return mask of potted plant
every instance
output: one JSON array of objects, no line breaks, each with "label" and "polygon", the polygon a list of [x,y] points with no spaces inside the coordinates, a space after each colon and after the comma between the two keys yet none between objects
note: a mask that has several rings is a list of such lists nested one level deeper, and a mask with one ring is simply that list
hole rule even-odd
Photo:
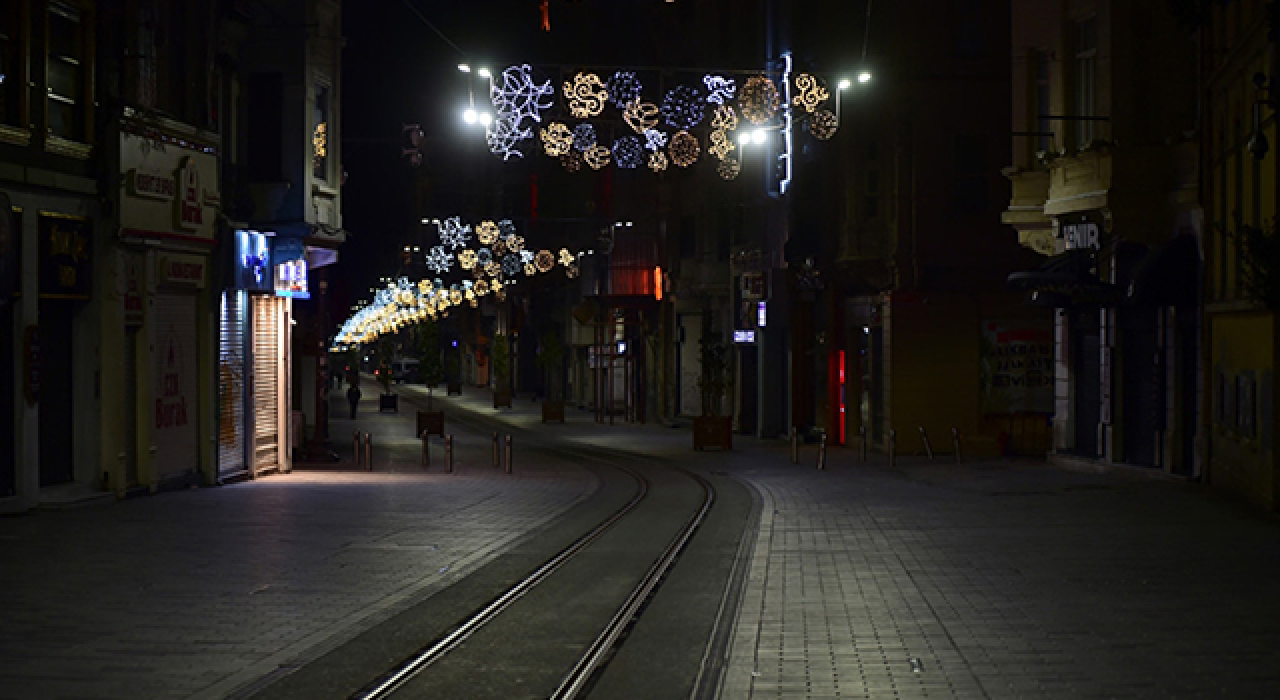
[{"label": "potted plant", "polygon": [[375,372],[375,378],[382,387],[382,392],[379,398],[379,412],[388,411],[398,412],[398,395],[394,394],[391,389],[393,378],[393,360],[395,349],[394,343],[390,337],[385,336],[379,340],[375,350],[377,365]]},{"label": "potted plant", "polygon": [[[717,333],[711,331],[709,321],[704,328],[701,343],[701,374],[698,383],[702,396],[702,415],[693,419],[693,435],[694,449],[701,450],[710,447],[728,450],[732,448],[732,417],[721,415],[725,397],[731,385],[730,349]],[[711,314],[706,314],[703,318],[709,318]]]},{"label": "potted plant", "polygon": [[554,420],[564,423],[564,403],[561,389],[560,372],[565,350],[554,329],[541,334],[539,341],[539,351],[535,361],[543,371],[548,393],[547,399],[542,403],[542,423]]},{"label": "potted plant", "polygon": [[512,402],[512,393],[509,382],[510,378],[510,351],[507,340],[507,336],[503,334],[495,334],[490,355],[490,359],[494,383],[494,408],[505,407],[510,409]]},{"label": "potted plant", "polygon": [[434,388],[444,379],[444,371],[439,344],[439,327],[435,320],[427,320],[417,325],[414,330],[414,338],[419,361],[419,371],[421,380],[428,390],[428,410],[418,412],[417,434],[421,436],[424,432],[444,436],[444,411],[434,411],[433,394]]}]

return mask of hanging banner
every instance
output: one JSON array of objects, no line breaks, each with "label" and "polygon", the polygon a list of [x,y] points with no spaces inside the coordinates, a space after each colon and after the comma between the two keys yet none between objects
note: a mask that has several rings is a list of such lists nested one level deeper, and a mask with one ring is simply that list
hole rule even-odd
[{"label": "hanging banner", "polygon": [[126,235],[153,238],[170,238],[197,242],[212,243],[214,239],[216,214],[220,203],[216,154],[122,130],[120,138],[120,165],[125,187],[120,206],[120,221]]},{"label": "hanging banner", "polygon": [[39,256],[39,291],[42,298],[87,300],[92,296],[92,235],[91,222],[86,219],[55,213],[41,212],[38,220]]},{"label": "hanging banner", "polygon": [[1054,405],[1053,372],[1054,355],[1053,332],[1047,325],[1033,322],[1006,322],[989,321],[983,323],[982,366],[984,412],[991,414],[1020,413],[1052,413]]}]

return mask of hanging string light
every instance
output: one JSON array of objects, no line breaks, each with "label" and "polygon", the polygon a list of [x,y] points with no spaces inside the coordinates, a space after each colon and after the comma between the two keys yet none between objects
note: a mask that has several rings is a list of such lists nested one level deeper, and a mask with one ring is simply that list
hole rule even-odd
[{"label": "hanging string light", "polygon": [[728,131],[732,131],[737,129],[739,121],[736,113],[732,106],[728,105],[719,105],[713,111],[711,123],[712,129]]},{"label": "hanging string light", "polygon": [[571,173],[577,172],[581,168],[583,160],[581,153],[575,150],[568,153],[560,157],[561,163],[566,170]]},{"label": "hanging string light", "polygon": [[726,159],[735,148],[733,140],[729,138],[724,130],[718,129],[711,132],[709,136],[710,144],[707,149],[709,153],[718,159],[722,160]]},{"label": "hanging string light", "polygon": [[566,248],[561,248],[558,255],[558,260],[561,265],[567,266],[573,263],[575,259],[573,253]]},{"label": "hanging string light", "polygon": [[669,148],[671,162],[682,168],[690,166],[698,159],[700,148],[696,137],[686,131],[681,131],[671,137]]},{"label": "hanging string light", "polygon": [[455,250],[461,248],[466,247],[471,237],[470,234],[471,228],[461,222],[460,217],[455,216],[444,220],[439,226],[439,236],[441,243]]},{"label": "hanging string light", "polygon": [[658,173],[665,171],[668,164],[668,159],[664,151],[659,150],[650,153],[648,161],[648,166],[653,172]]},{"label": "hanging string light", "polygon": [[770,120],[779,107],[780,99],[777,88],[769,78],[763,75],[755,75],[748,79],[739,92],[738,99],[739,108],[743,117],[756,124],[760,124]]},{"label": "hanging string light", "polygon": [[642,91],[642,85],[635,72],[631,71],[617,71],[612,75],[607,84],[609,98],[616,107],[621,110],[633,102],[638,100]]},{"label": "hanging string light", "polygon": [[584,162],[593,169],[598,170],[608,165],[611,155],[610,149],[599,145],[595,145],[588,149],[583,155]]},{"label": "hanging string light", "polygon": [[497,225],[492,221],[486,220],[479,223],[475,226],[475,232],[478,242],[484,245],[491,245],[498,236],[498,230]]},{"label": "hanging string light", "polygon": [[724,180],[733,180],[739,175],[741,168],[741,164],[739,160],[735,158],[726,158],[721,160],[717,167],[717,172]]},{"label": "hanging string light", "polygon": [[828,110],[818,110],[811,115],[808,121],[808,128],[811,134],[816,138],[824,141],[830,139],[836,132],[838,128],[838,121],[834,113]]},{"label": "hanging string light", "polygon": [[624,122],[638,133],[642,133],[653,128],[658,124],[660,116],[660,109],[653,103],[636,100],[625,107],[623,114]]},{"label": "hanging string light", "polygon": [[635,169],[644,163],[645,159],[644,149],[639,138],[635,136],[625,136],[615,141],[613,149],[613,159],[616,166],[622,169]]},{"label": "hanging string light", "polygon": [[457,253],[457,260],[460,267],[465,270],[472,270],[475,266],[477,262],[477,255],[473,250],[467,249]]},{"label": "hanging string light", "polygon": [[705,113],[705,103],[699,89],[685,85],[679,85],[667,92],[661,107],[661,113],[667,124],[678,129],[689,129],[701,122]]},{"label": "hanging string light", "polygon": [[546,273],[554,267],[555,263],[555,256],[548,250],[543,249],[538,252],[535,257],[535,264],[539,272]]},{"label": "hanging string light", "polygon": [[707,101],[719,105],[726,105],[734,98],[736,90],[735,81],[731,78],[714,74],[708,74],[703,77],[703,82],[708,92]]},{"label": "hanging string light", "polygon": [[644,132],[646,141],[645,148],[650,151],[659,151],[666,147],[668,140],[667,133],[653,129],[649,129]]},{"label": "hanging string light", "polygon": [[563,94],[567,101],[570,114],[576,118],[585,118],[598,116],[602,111],[609,95],[608,90],[597,74],[580,72],[574,76],[573,81],[568,81],[563,84]]},{"label": "hanging string light", "polygon": [[426,266],[434,272],[442,274],[448,272],[452,266],[452,255],[442,246],[437,245],[431,248],[426,255],[425,262]]},{"label": "hanging string light", "polygon": [[575,151],[584,152],[597,144],[597,136],[594,126],[590,123],[584,122],[575,126],[573,130],[573,147]]},{"label": "hanging string light", "polygon": [[792,99],[792,104],[801,107],[807,112],[812,113],[824,102],[830,97],[829,91],[820,82],[816,77],[808,73],[800,73],[795,77],[796,93]]},{"label": "hanging string light", "polygon": [[573,135],[568,126],[561,122],[552,122],[541,130],[544,151],[548,156],[557,157],[564,155],[572,148],[573,140]]}]

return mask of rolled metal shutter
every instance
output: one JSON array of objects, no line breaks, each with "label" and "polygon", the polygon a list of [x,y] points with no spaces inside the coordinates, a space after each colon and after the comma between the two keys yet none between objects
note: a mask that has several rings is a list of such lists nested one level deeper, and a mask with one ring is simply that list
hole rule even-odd
[{"label": "rolled metal shutter", "polygon": [[275,297],[254,295],[253,300],[253,352],[252,367],[253,375],[252,388],[254,437],[253,462],[254,472],[278,468],[280,441],[279,384],[280,378],[279,341],[280,305]]},{"label": "rolled metal shutter", "polygon": [[247,468],[246,427],[246,385],[247,379],[246,336],[248,296],[244,290],[227,290],[222,297],[219,330],[219,414],[218,453],[219,475],[228,476],[244,472]]},{"label": "rolled metal shutter", "polygon": [[188,294],[169,294],[159,293],[155,296],[152,341],[153,372],[152,441],[156,449],[153,465],[155,475],[160,480],[197,471],[199,466],[197,421],[198,417],[196,310],[196,296]]}]

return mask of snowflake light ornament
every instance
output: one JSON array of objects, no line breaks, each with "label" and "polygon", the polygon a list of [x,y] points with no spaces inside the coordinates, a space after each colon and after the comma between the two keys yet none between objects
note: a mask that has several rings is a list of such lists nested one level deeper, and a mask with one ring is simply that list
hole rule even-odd
[{"label": "snowflake light ornament", "polygon": [[533,80],[531,65],[512,65],[502,72],[500,82],[494,81],[491,91],[491,100],[499,117],[512,117],[517,124],[527,118],[541,123],[541,114],[553,106],[555,91],[549,80],[539,84]]},{"label": "snowflake light ornament", "polygon": [[490,249],[495,257],[501,257],[507,255],[507,249],[505,240],[499,239],[492,242]]},{"label": "snowflake light ornament", "polygon": [[517,117],[509,116],[499,116],[486,128],[486,141],[491,152],[502,157],[504,161],[508,160],[513,157],[524,157],[518,147],[520,143],[533,137],[533,129],[520,127],[520,121]]},{"label": "snowflake light ornament", "polygon": [[491,261],[484,266],[484,273],[490,277],[497,278],[501,273],[501,267],[499,263],[495,261]]},{"label": "snowflake light ornament", "polygon": [[561,265],[567,266],[573,263],[576,257],[566,248],[561,248],[558,255],[558,260]]},{"label": "snowflake light ornament", "polygon": [[671,162],[682,168],[690,166],[697,160],[700,153],[700,148],[697,138],[686,131],[681,131],[671,138],[669,147]]},{"label": "snowflake light ornament", "polygon": [[726,132],[722,130],[715,130],[710,133],[709,138],[710,144],[707,149],[708,153],[721,160],[725,160],[735,148],[733,140],[728,137]]},{"label": "snowflake light ornament", "polygon": [[488,245],[498,238],[499,231],[497,226],[493,221],[485,220],[476,225],[475,230],[476,238],[478,242],[484,245]]},{"label": "snowflake light ornament", "polygon": [[563,122],[552,122],[540,131],[543,144],[544,152],[547,156],[557,157],[566,154],[572,148],[573,136],[568,127]]},{"label": "snowflake light ornament", "polygon": [[583,157],[586,163],[593,169],[598,170],[606,166],[609,162],[611,157],[611,150],[601,145],[595,145],[590,148],[584,153]]},{"label": "snowflake light ornament", "polygon": [[830,96],[829,92],[826,87],[821,84],[818,78],[808,73],[800,73],[795,79],[797,94],[792,97],[792,104],[804,108],[806,112],[813,113],[821,103],[826,101]]},{"label": "snowflake light ornament", "polygon": [[484,295],[490,292],[490,286],[487,280],[478,280],[475,284],[474,288],[475,292],[479,295]]},{"label": "snowflake light ornament", "polygon": [[517,231],[515,225],[510,219],[502,219],[497,222],[497,227],[500,234],[505,236],[513,234]]},{"label": "snowflake light ornament", "polygon": [[575,126],[573,130],[573,138],[572,145],[573,149],[580,152],[584,152],[591,147],[597,145],[597,136],[594,126],[590,123],[584,122]]},{"label": "snowflake light ornament", "polygon": [[517,275],[521,272],[523,265],[518,257],[509,255],[503,258],[501,265],[503,274],[509,277],[513,277]]},{"label": "snowflake light ornament", "polygon": [[560,157],[561,163],[566,170],[571,173],[576,172],[580,169],[583,161],[583,156],[577,151],[572,151]]},{"label": "snowflake light ornament", "polygon": [[645,159],[644,150],[638,137],[634,136],[625,136],[615,141],[613,148],[613,159],[617,167],[623,169],[634,169],[643,164]]},{"label": "snowflake light ornament", "polygon": [[737,115],[732,106],[728,105],[721,105],[716,107],[712,115],[711,125],[712,129],[730,131],[737,129],[739,121]]},{"label": "snowflake light ornament", "polygon": [[652,171],[656,173],[664,171],[667,167],[668,163],[668,159],[665,153],[661,150],[650,153],[648,161],[648,166]]},{"label": "snowflake light ornament", "polygon": [[702,121],[705,113],[705,105],[699,89],[685,85],[679,85],[669,91],[663,101],[661,112],[667,124],[678,129],[689,129]]},{"label": "snowflake light ornament", "polygon": [[455,250],[466,247],[471,238],[470,233],[470,227],[462,224],[460,217],[455,216],[445,220],[440,224],[439,232],[439,236],[441,243]]},{"label": "snowflake light ornament", "polygon": [[532,276],[536,274],[538,270],[534,264],[530,263],[524,263],[523,265],[525,276]]},{"label": "snowflake light ornament", "polygon": [[528,264],[534,262],[535,255],[532,251],[523,249],[519,251],[519,255],[522,263]]},{"label": "snowflake light ornament", "polygon": [[718,174],[725,180],[733,180],[739,175],[741,168],[741,162],[735,158],[726,158],[721,161],[717,167]]},{"label": "snowflake light ornament", "polygon": [[726,105],[734,98],[736,91],[736,85],[733,79],[720,75],[708,74],[703,77],[703,82],[708,92],[706,101],[720,105]]},{"label": "snowflake light ornament", "polygon": [[629,104],[639,99],[642,89],[642,85],[635,72],[629,71],[616,71],[608,81],[607,86],[610,101],[619,109],[623,109]]},{"label": "snowflake light ornament", "polygon": [[660,117],[660,109],[654,104],[637,100],[627,105],[623,113],[623,121],[639,134],[653,128],[658,124]]},{"label": "snowflake light ornament", "polygon": [[555,264],[555,256],[548,250],[542,249],[536,255],[535,260],[535,264],[539,272],[545,273],[552,269]]},{"label": "snowflake light ornament", "polygon": [[648,151],[659,151],[667,146],[668,138],[667,133],[653,129],[649,129],[644,132],[646,140],[645,146]]},{"label": "snowflake light ornament", "polygon": [[457,254],[457,261],[460,267],[465,270],[470,270],[474,268],[477,262],[477,256],[474,250],[465,249]]},{"label": "snowflake light ornament", "polygon": [[571,81],[566,81],[562,87],[564,96],[567,102],[570,114],[576,118],[585,118],[598,116],[602,111],[609,94],[607,88],[596,73],[577,73]]},{"label": "snowflake light ornament", "polygon": [[489,248],[482,248],[476,251],[477,263],[480,266],[484,266],[493,261],[493,255]]},{"label": "snowflake light ornament", "polygon": [[739,108],[743,117],[756,124],[760,124],[769,120],[778,109],[780,100],[777,88],[767,76],[761,75],[754,75],[746,81],[738,95]]},{"label": "snowflake light ornament", "polygon": [[521,258],[524,252],[523,248],[524,244],[524,240],[522,236],[511,234],[504,239],[509,251],[514,254],[521,254]]},{"label": "snowflake light ornament", "polygon": [[808,121],[808,128],[811,134],[816,138],[820,140],[825,140],[829,139],[836,133],[838,126],[838,122],[834,114],[829,110],[822,109],[815,112],[811,115]]},{"label": "snowflake light ornament", "polygon": [[428,252],[425,261],[427,267],[433,271],[440,274],[447,273],[451,268],[453,263],[451,254],[442,246],[433,246]]}]

